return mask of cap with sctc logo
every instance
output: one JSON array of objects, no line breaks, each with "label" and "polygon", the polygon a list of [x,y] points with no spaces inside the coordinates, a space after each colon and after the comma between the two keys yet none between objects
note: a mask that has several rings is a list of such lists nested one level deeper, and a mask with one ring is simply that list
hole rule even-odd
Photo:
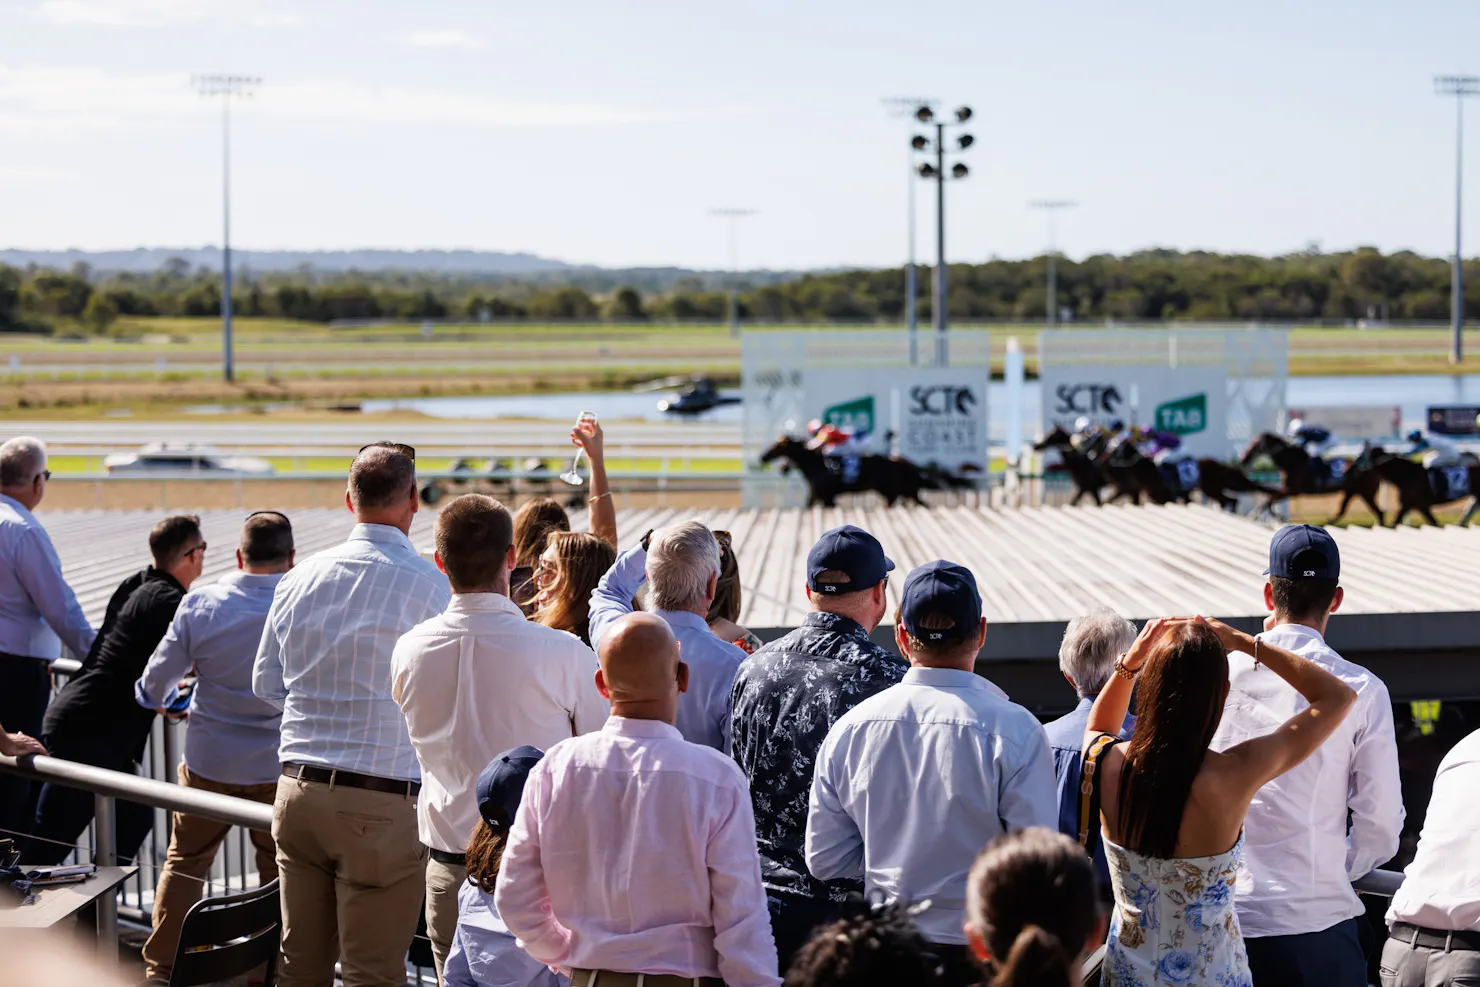
[{"label": "cap with sctc logo", "polygon": [[[894,563],[885,556],[882,547],[876,538],[862,529],[852,525],[845,525],[825,532],[810,550],[807,559],[807,586],[812,592],[833,595],[866,589],[879,583],[895,568]],[[849,577],[846,583],[819,583],[818,578],[823,572],[839,571]]]},{"label": "cap with sctc logo", "polygon": [[524,745],[497,755],[479,775],[475,789],[477,804],[480,815],[490,826],[510,825],[516,814],[530,770],[544,757],[544,752],[532,746]]},{"label": "cap with sctc logo", "polygon": [[[982,602],[974,576],[969,569],[946,560],[938,560],[912,570],[906,578],[901,595],[901,619],[906,631],[918,641],[938,641],[959,635],[964,628],[979,626],[982,615]],[[920,625],[928,614],[951,618],[951,627],[926,629]]]},{"label": "cap with sctc logo", "polygon": [[1335,580],[1340,578],[1340,555],[1335,541],[1324,528],[1302,524],[1284,527],[1275,533],[1270,543],[1269,566],[1265,574],[1288,579],[1312,579]]}]

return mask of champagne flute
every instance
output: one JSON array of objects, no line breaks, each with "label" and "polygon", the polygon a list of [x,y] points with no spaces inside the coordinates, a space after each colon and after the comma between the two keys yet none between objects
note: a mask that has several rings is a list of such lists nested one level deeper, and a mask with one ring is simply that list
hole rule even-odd
[{"label": "champagne flute", "polygon": [[[571,486],[581,486],[586,482],[584,477],[577,471],[585,454],[585,447],[579,447],[573,458],[570,468],[567,472],[560,474],[560,479]],[[577,427],[586,422],[596,423],[597,419],[595,412],[581,411],[576,422]]]}]

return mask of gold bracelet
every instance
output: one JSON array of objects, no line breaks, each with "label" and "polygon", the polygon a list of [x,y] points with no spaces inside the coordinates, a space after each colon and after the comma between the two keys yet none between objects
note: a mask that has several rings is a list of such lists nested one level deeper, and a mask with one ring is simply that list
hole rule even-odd
[{"label": "gold bracelet", "polygon": [[1129,682],[1134,680],[1136,670],[1132,670],[1127,667],[1124,662],[1125,655],[1121,654],[1116,659],[1113,665],[1113,670],[1116,675]]},{"label": "gold bracelet", "polygon": [[610,490],[599,495],[589,498],[589,503],[596,503],[604,498],[613,496]]},{"label": "gold bracelet", "polygon": [[1254,646],[1253,655],[1254,663],[1254,667],[1256,670],[1262,666],[1259,658],[1259,646],[1261,642],[1261,636],[1256,634],[1253,638]]}]

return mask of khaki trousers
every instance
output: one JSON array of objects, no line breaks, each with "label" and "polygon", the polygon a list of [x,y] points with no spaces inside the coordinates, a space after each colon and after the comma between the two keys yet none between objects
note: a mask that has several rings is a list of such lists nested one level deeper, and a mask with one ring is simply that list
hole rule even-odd
[{"label": "khaki trousers", "polygon": [[278,781],[272,833],[276,841],[283,914],[282,963],[277,981],[284,987],[330,987],[334,981],[334,962],[341,962],[344,987],[403,987],[406,979],[405,961],[422,908],[426,851],[418,838],[415,798],[283,777]]},{"label": "khaki trousers", "polygon": [[[172,833],[166,860],[157,887],[152,919],[153,931],[142,950],[148,978],[168,981],[175,956],[185,915],[201,897],[219,848],[231,828],[230,824],[177,812],[172,814]],[[183,761],[178,768],[178,782],[181,786],[244,798],[263,803],[272,803],[276,790],[276,784],[234,785],[217,782],[192,773]],[[277,877],[274,844],[269,834],[253,830],[249,835],[255,849],[260,883],[265,884]]]},{"label": "khaki trousers", "polygon": [[439,984],[443,982],[443,969],[455,936],[458,918],[458,898],[461,887],[466,878],[465,866],[442,863],[429,857],[426,867],[426,922]]}]

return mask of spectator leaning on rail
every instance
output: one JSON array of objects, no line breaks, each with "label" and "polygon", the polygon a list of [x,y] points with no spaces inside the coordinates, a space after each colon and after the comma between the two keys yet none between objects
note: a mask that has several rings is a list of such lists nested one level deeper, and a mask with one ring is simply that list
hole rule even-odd
[{"label": "spectator leaning on rail", "polygon": [[[110,600],[102,627],[79,672],[61,689],[46,712],[42,740],[53,756],[99,767],[132,773],[137,770],[156,715],[154,710],[141,708],[134,700],[134,685],[168,630],[189,585],[201,575],[206,548],[197,517],[181,515],[164,518],[153,527],[148,540],[153,564],[123,581]],[[46,865],[60,862],[93,818],[94,798],[91,792],[49,783],[41,788],[33,831],[38,843],[27,853],[28,861]],[[153,824],[153,808],[121,800],[117,804],[116,852],[122,859],[133,859]]]},{"label": "spectator leaning on rail", "polygon": [[[1350,883],[1396,854],[1404,816],[1391,703],[1385,685],[1369,671],[1345,660],[1326,644],[1324,636],[1330,616],[1343,603],[1338,546],[1324,529],[1299,524],[1277,531],[1271,542],[1265,604],[1273,610],[1260,641],[1289,650],[1337,676],[1358,693],[1356,708],[1308,760],[1263,786],[1245,821],[1246,864],[1253,883],[1239,888],[1237,906],[1254,982],[1262,987],[1285,985],[1360,987],[1366,983],[1366,965],[1357,919],[1365,910]],[[1230,692],[1212,750],[1224,750],[1269,731],[1307,705],[1294,687],[1247,654],[1235,653],[1229,659]]]},{"label": "spectator leaning on rail", "polygon": [[817,759],[806,831],[806,863],[818,880],[864,877],[867,896],[882,893],[886,899],[931,904],[918,919],[923,933],[943,960],[947,985],[975,984],[981,973],[968,954],[963,930],[968,872],[981,846],[1004,832],[1034,826],[1054,827],[1057,815],[1052,761],[1043,729],[1034,716],[972,670],[987,631],[973,574],[960,565],[938,560],[912,571],[904,583],[895,641],[912,666],[901,682],[854,706],[828,733]]},{"label": "spectator leaning on rail", "polygon": [[257,696],[284,707],[273,828],[280,877],[284,928],[280,982],[285,987],[320,987],[333,981],[335,960],[341,961],[346,985],[402,985],[405,959],[423,905],[426,852],[419,840],[416,807],[420,771],[402,713],[391,697],[392,652],[400,635],[446,609],[450,596],[447,579],[417,553],[407,535],[418,506],[413,449],[379,442],[361,450],[350,469],[346,500],[358,521],[345,544],[300,561],[279,583],[259,646],[252,682]]},{"label": "spectator leaning on rail", "polygon": [[714,534],[699,521],[688,521],[647,534],[641,545],[623,552],[592,594],[590,616],[591,639],[598,652],[605,634],[615,622],[632,611],[632,600],[645,580],[651,583],[649,600],[654,613],[669,624],[681,646],[682,657],[689,670],[688,691],[679,704],[676,726],[685,739],[728,752],[730,745],[730,693],[737,667],[747,656],[743,650],[713,635],[705,619],[715,594],[720,567],[720,550]]},{"label": "spectator leaning on rail", "polygon": [[1480,827],[1476,823],[1476,792],[1480,790],[1480,730],[1461,740],[1444,758],[1439,767],[1414,860],[1406,869],[1404,881],[1386,915],[1391,934],[1383,950],[1380,970],[1382,987],[1459,987],[1480,982]]},{"label": "spectator leaning on rail", "polygon": [[[275,799],[281,710],[253,695],[252,668],[275,588],[294,562],[293,532],[288,517],[276,511],[258,511],[245,520],[236,554],[237,570],[185,595],[169,628],[133,688],[139,706],[162,713],[177,699],[180,679],[193,670],[196,679],[178,777],[179,785],[271,804]],[[153,933],[142,950],[149,979],[168,981],[185,914],[200,897],[218,851],[231,826],[212,819],[174,812],[168,853],[156,890],[153,912]],[[278,875],[270,834],[251,831],[259,876],[264,885]]]},{"label": "spectator leaning on rail", "polygon": [[603,637],[597,685],[613,713],[602,731],[559,742],[531,772],[503,855],[494,898],[505,925],[536,960],[568,970],[576,987],[775,987],[780,982],[757,860],[753,820],[745,778],[728,755],[685,741],[674,725],[689,674],[670,626],[654,614],[633,613],[609,624]]},{"label": "spectator leaning on rail", "polygon": [[[18,737],[0,742],[3,753],[29,752],[27,741],[40,736],[51,688],[50,665],[59,655],[62,642],[80,659],[89,653],[96,635],[61,572],[61,564],[49,536],[32,512],[42,502],[49,479],[45,446],[37,439],[18,436],[0,445],[0,721]],[[28,831],[34,807],[32,780],[10,775],[0,775],[0,830]]]},{"label": "spectator leaning on rail", "polygon": [[435,563],[448,576],[454,594],[446,611],[410,629],[396,644],[392,662],[392,696],[402,709],[424,783],[417,804],[418,830],[430,857],[426,867],[427,928],[439,977],[451,948],[458,919],[458,891],[466,876],[464,851],[479,819],[475,787],[480,774],[495,754],[524,744],[545,748],[574,735],[600,729],[609,709],[592,684],[598,661],[589,648],[573,636],[526,619],[507,593],[514,554],[510,513],[496,500],[481,494],[465,494],[446,503],[435,524]]},{"label": "spectator leaning on rail", "polygon": [[887,576],[894,566],[875,537],[857,527],[845,526],[826,531],[808,553],[805,593],[812,608],[799,628],[768,644],[739,666],[731,696],[733,755],[750,783],[762,872],[781,966],[784,971],[815,929],[839,918],[850,893],[862,892],[862,882],[853,877],[824,882],[813,877],[806,867],[805,850],[809,795],[818,752],[831,727],[856,704],[900,681],[910,667],[907,659],[869,640],[887,610]]},{"label": "spectator leaning on rail", "polygon": [[[1062,834],[1078,839],[1083,831],[1099,877],[1102,896],[1109,898],[1109,876],[1097,820],[1080,819],[1082,751],[1084,735],[1094,701],[1112,674],[1116,658],[1129,649],[1137,634],[1134,624],[1107,609],[1099,609],[1074,619],[1067,626],[1059,651],[1059,663],[1062,674],[1079,696],[1079,703],[1072,712],[1044,726],[1053,757],[1058,789],[1058,829]],[[1134,728],[1135,716],[1127,714],[1120,736],[1128,740]]]}]

